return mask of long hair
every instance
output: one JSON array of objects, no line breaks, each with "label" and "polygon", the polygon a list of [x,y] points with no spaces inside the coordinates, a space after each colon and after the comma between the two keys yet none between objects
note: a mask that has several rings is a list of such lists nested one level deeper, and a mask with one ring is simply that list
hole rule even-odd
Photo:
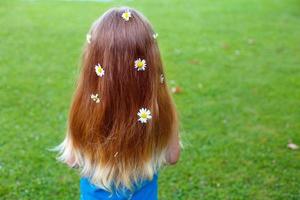
[{"label": "long hair", "polygon": [[[111,190],[113,186],[118,187],[123,186],[130,189],[138,180],[150,179],[165,162],[166,151],[172,135],[178,133],[178,123],[176,111],[165,80],[163,80],[164,73],[157,41],[153,36],[154,32],[148,20],[141,14],[133,9],[124,7],[110,9],[92,25],[90,32],[91,41],[86,43],[83,55],[81,73],[70,109],[67,135],[63,143],[59,146],[60,152],[60,159],[65,162],[72,160],[72,165],[79,165],[82,176],[88,177],[92,183],[107,190]],[[141,123],[137,114],[142,107],[150,110],[152,117],[145,123]],[[135,61],[139,58],[146,60],[146,69],[138,71],[135,67]],[[100,77],[95,72],[95,67],[99,63],[106,73]],[[131,16],[127,22],[121,16],[125,11],[129,11]],[[91,98],[91,94],[99,94],[97,102]]]}]

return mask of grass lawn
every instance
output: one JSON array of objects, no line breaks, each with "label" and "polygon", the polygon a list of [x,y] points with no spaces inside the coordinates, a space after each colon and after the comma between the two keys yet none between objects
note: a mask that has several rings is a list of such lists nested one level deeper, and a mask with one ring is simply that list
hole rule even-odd
[{"label": "grass lawn", "polygon": [[168,82],[172,86],[179,85],[184,92],[174,95],[182,123],[181,134],[185,145],[180,162],[174,167],[169,167],[161,171],[159,181],[159,197],[163,200],[233,199],[293,200],[300,199],[300,151],[287,149],[289,140],[300,145],[300,3],[296,0],[225,0],[221,1],[201,0],[153,0],[113,1],[104,3],[88,1],[39,1],[27,0],[19,1],[1,0],[0,5],[0,175],[0,199],[7,200],[79,199],[79,178],[77,172],[55,161],[55,154],[47,150],[58,144],[64,137],[68,110],[78,71],[78,64],[85,36],[92,22],[107,9],[113,6],[126,5],[136,8],[141,11],[148,17],[159,34],[158,38],[166,69]]}]

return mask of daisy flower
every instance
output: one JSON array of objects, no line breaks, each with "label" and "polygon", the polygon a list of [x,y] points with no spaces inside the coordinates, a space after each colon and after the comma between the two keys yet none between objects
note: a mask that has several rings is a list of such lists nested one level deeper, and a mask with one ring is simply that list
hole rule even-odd
[{"label": "daisy flower", "polygon": [[164,77],[162,73],[160,77],[160,82],[163,83],[164,83]]},{"label": "daisy flower", "polygon": [[100,98],[98,94],[91,94],[91,96],[90,96],[92,100],[96,102],[97,103],[101,102],[100,101]]},{"label": "daisy flower", "polygon": [[146,66],[146,62],[143,58],[143,60],[139,58],[140,59],[135,60],[135,64],[134,62],[135,67],[137,70],[138,71],[145,71]]},{"label": "daisy flower", "polygon": [[98,76],[102,77],[103,76],[105,71],[104,70],[100,64],[97,64],[95,67],[95,71]]},{"label": "daisy flower", "polygon": [[153,36],[154,39],[157,39],[158,35],[158,33],[154,33]]},{"label": "daisy flower", "polygon": [[150,110],[149,110],[145,108],[141,108],[137,114],[139,117],[138,121],[140,121],[142,123],[147,123],[147,120],[152,118]]},{"label": "daisy flower", "polygon": [[132,16],[130,11],[129,10],[125,11],[122,15],[122,17],[125,21],[129,21],[130,17]]},{"label": "daisy flower", "polygon": [[87,34],[86,37],[87,42],[90,44],[91,42],[91,34]]}]

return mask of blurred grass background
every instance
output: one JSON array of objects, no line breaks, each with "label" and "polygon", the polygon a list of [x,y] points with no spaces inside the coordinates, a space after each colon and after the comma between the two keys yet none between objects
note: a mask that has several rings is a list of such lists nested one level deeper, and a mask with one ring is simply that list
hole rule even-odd
[{"label": "blurred grass background", "polygon": [[174,167],[169,167],[161,171],[159,181],[159,199],[180,199],[184,200],[213,199],[277,199],[300,199],[300,159],[299,150],[293,151],[287,148],[287,143],[291,141],[299,145],[300,139],[300,2],[296,0],[226,0],[222,1],[200,0],[168,0],[112,1],[106,2],[82,1],[15,1],[1,0],[0,5],[0,176],[0,199],[79,199],[79,178],[76,172],[55,161],[55,154],[47,150],[58,144],[64,137],[68,110],[78,71],[78,65],[82,48],[86,34],[92,22],[100,16],[104,11],[113,6],[127,5],[138,9],[148,17],[159,34],[158,38],[166,69],[168,82],[172,87],[181,86],[182,93],[174,94],[182,125],[182,138],[185,145],[180,162]]}]

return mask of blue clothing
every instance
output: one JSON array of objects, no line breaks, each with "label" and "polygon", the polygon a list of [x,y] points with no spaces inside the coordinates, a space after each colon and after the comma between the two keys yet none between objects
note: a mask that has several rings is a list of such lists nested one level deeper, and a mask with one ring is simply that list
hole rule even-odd
[{"label": "blue clothing", "polygon": [[157,200],[158,198],[158,186],[157,179],[158,179],[157,175],[154,175],[152,180],[148,180],[144,181],[138,185],[135,186],[133,191],[131,191],[127,189],[122,190],[111,193],[107,191],[97,187],[90,182],[87,178],[81,178],[80,183],[80,189],[81,193],[80,200]]}]

